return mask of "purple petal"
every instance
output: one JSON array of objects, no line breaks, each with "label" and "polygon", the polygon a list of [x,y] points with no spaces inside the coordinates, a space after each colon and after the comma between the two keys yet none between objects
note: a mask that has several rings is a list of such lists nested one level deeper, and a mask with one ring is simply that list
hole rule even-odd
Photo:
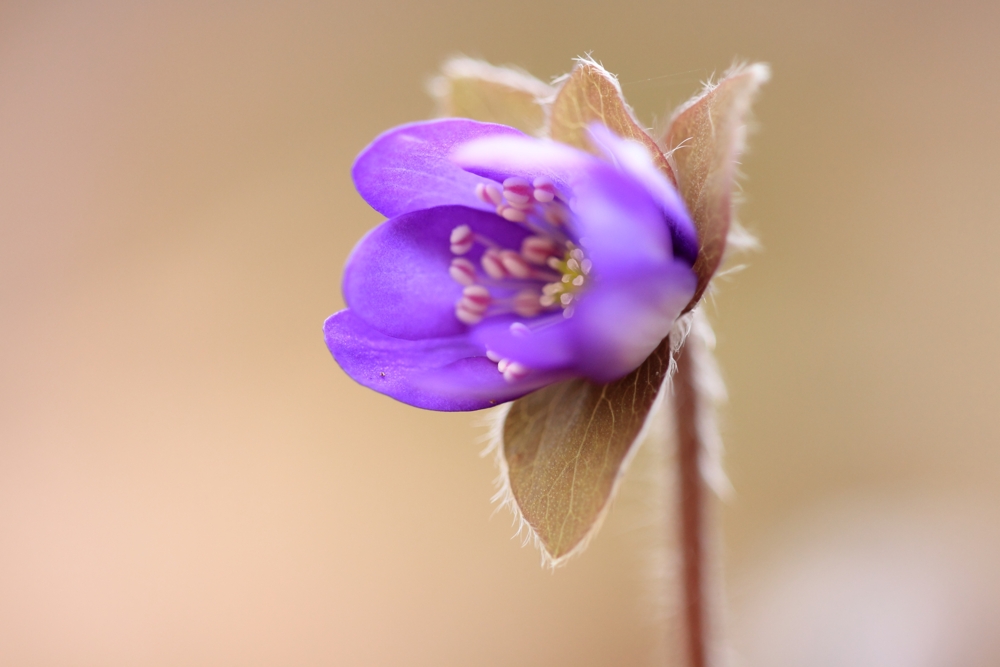
[{"label": "purple petal", "polygon": [[653,198],[658,202],[670,228],[674,253],[692,265],[698,254],[698,239],[696,229],[679,194],[653,162],[647,150],[637,142],[621,138],[599,123],[594,123],[589,128],[590,136],[594,143],[618,169],[643,185]]},{"label": "purple petal", "polygon": [[[575,357],[572,325],[560,312],[527,321],[522,318],[509,317],[505,318],[490,318],[470,330],[470,337],[488,350],[495,353],[500,357],[516,361],[530,368],[542,370],[567,369],[574,367]],[[528,328],[521,327],[512,331],[511,325],[515,322],[526,324]]]},{"label": "purple petal", "polygon": [[574,200],[571,206],[580,243],[593,263],[595,273],[612,270],[618,266],[629,269],[639,265],[649,266],[662,264],[673,259],[672,245],[669,232],[660,207],[643,185],[608,163],[595,159],[596,164],[588,170],[588,178],[579,182],[573,192]]},{"label": "purple petal", "polygon": [[484,179],[465,171],[450,161],[449,157],[455,147],[471,140],[495,136],[524,136],[520,131],[506,126],[463,119],[444,119],[403,125],[378,136],[359,156],[351,170],[357,191],[375,209],[387,217],[393,217],[409,212],[441,205],[461,205],[484,210],[494,209],[475,197],[475,186]]},{"label": "purple petal", "polygon": [[494,136],[468,142],[457,148],[452,157],[454,163],[471,172],[500,181],[509,176],[518,176],[532,180],[537,177],[548,177],[558,186],[570,187],[578,178],[582,171],[599,160],[590,154],[565,144],[546,139],[538,139],[525,136]]},{"label": "purple petal", "polygon": [[[369,232],[354,249],[345,268],[343,287],[345,301],[355,315],[388,336],[413,340],[463,334],[468,328],[455,317],[455,305],[463,288],[450,277],[448,269],[454,256],[450,250],[450,235],[455,226],[468,225],[473,231],[507,248],[518,248],[529,231],[496,215],[459,206],[447,206],[412,212],[389,220]],[[477,244],[465,257],[477,265],[484,248]]]},{"label": "purple petal", "polygon": [[595,381],[606,382],[619,378],[637,367],[668,334],[674,322],[694,293],[698,278],[684,260],[675,260],[661,266],[638,268],[632,272],[621,271],[611,280],[597,281],[578,301],[574,314],[568,321],[572,324],[574,335],[575,370]]},{"label": "purple petal", "polygon": [[415,407],[444,411],[466,411],[486,408],[511,400],[559,379],[564,376],[534,374],[517,383],[508,383],[497,369],[497,365],[483,356],[480,348],[463,336],[412,341],[389,337],[375,330],[349,310],[343,310],[328,318],[324,327],[327,346],[337,362],[349,376],[360,384]]}]

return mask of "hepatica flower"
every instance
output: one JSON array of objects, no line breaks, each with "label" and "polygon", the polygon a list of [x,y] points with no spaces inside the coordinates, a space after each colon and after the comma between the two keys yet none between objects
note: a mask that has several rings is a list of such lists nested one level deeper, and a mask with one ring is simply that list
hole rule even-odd
[{"label": "hepatica flower", "polygon": [[[699,334],[697,307],[723,257],[730,232],[733,183],[751,98],[769,73],[763,64],[734,68],[677,110],[662,133],[654,136],[640,126],[624,100],[617,80],[594,61],[581,59],[571,73],[550,86],[522,72],[458,58],[447,63],[432,89],[445,119],[402,126],[384,133],[359,155],[353,169],[354,184],[367,202],[388,219],[361,240],[348,260],[342,287],[348,308],[331,316],[324,325],[327,344],[340,366],[357,382],[416,407],[448,411],[475,410],[499,405],[495,434],[502,486],[498,497],[512,506],[550,565],[559,564],[582,549],[599,526],[627,465],[661,406],[674,405],[677,442],[696,444],[705,451],[677,457],[682,490],[690,499],[703,471],[711,470],[711,400],[701,391],[712,384],[696,359],[707,354],[707,336]],[[686,517],[700,517],[700,509],[686,506]],[[664,391],[675,368],[673,391]]]},{"label": "hepatica flower", "polygon": [[348,261],[343,284],[347,309],[332,316],[326,324],[327,342],[335,358],[350,376],[364,385],[417,407],[439,410],[475,410],[507,401],[554,382],[580,376],[599,383],[617,380],[637,368],[663,340],[696,289],[697,279],[692,269],[698,250],[696,231],[677,192],[640,144],[619,138],[598,122],[587,129],[597,155],[548,139],[532,138],[510,127],[461,119],[447,119],[398,127],[380,136],[359,156],[353,171],[356,188],[369,204],[390,218],[361,240]]}]

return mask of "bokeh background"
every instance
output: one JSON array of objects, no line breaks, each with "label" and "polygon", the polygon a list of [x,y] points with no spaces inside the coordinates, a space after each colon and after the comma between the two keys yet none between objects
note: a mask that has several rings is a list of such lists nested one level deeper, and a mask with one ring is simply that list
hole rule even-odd
[{"label": "bokeh background", "polygon": [[322,319],[342,306],[339,272],[353,243],[380,218],[355,195],[348,174],[354,156],[377,132],[432,113],[423,86],[444,58],[459,53],[522,66],[544,79],[566,72],[573,56],[590,52],[618,75],[640,118],[651,125],[737,57],[770,62],[775,73],[758,104],[740,218],[763,242],[746,270],[723,283],[710,309],[731,401],[724,413],[728,468],[735,490],[723,513],[734,659],[751,667],[1000,665],[997,563],[1000,556],[1000,314],[1000,165],[1000,3],[983,1],[536,2],[119,2],[0,2],[0,663],[7,665],[644,665],[661,654],[655,578],[648,577],[657,528],[637,471],[590,551],[553,574],[515,540],[508,513],[492,514],[493,463],[481,457],[476,415],[425,414],[353,385],[329,357],[321,337]]}]

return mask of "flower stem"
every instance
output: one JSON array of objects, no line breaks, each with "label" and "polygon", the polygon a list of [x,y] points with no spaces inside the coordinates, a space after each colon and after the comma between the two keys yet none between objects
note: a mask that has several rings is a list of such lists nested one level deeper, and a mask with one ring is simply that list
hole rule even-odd
[{"label": "flower stem", "polygon": [[690,340],[677,352],[677,366],[673,384],[678,473],[680,539],[682,566],[682,607],[683,636],[686,642],[687,667],[708,667],[708,639],[705,548],[705,505],[706,493],[705,482],[700,472],[699,459],[702,445],[698,424],[700,410],[694,353]]}]

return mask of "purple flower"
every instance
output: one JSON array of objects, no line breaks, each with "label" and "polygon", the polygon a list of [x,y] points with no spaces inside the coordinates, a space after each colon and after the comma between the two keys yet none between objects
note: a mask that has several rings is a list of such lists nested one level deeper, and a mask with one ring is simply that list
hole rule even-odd
[{"label": "purple flower", "polygon": [[348,307],[325,321],[326,343],[337,362],[358,383],[420,408],[451,411],[480,409],[516,398],[551,383],[578,376],[605,383],[632,372],[659,344],[694,293],[697,280],[691,268],[699,250],[695,229],[679,196],[640,144],[621,139],[599,124],[589,130],[601,158],[554,141],[529,137],[510,127],[461,119],[449,119],[401,126],[378,137],[356,160],[352,174],[358,191],[373,208],[390,218],[362,238],[348,260],[342,287]]}]

